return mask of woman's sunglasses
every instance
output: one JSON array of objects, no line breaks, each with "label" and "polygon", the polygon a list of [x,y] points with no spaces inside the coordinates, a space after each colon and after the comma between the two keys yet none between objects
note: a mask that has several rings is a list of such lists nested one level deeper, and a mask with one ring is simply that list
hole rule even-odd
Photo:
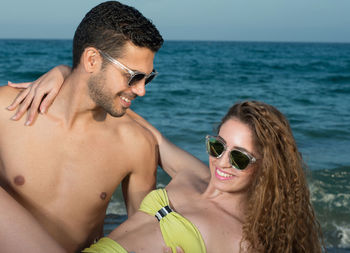
[{"label": "woman's sunglasses", "polygon": [[98,50],[102,56],[108,60],[115,65],[124,70],[130,75],[128,82],[128,86],[132,86],[136,84],[138,82],[143,79],[145,79],[145,85],[151,82],[155,77],[158,73],[154,68],[150,74],[146,75],[148,74],[135,70],[136,71],[132,70],[125,66],[117,60],[113,58],[108,54],[103,52],[100,50]]},{"label": "woman's sunglasses", "polygon": [[[243,151],[236,149],[231,149],[229,155],[229,159],[231,166],[239,170],[243,170],[251,163],[255,163],[257,159],[251,155]],[[227,145],[219,138],[221,137],[209,136],[210,135],[206,136],[206,148],[209,155],[216,158],[220,158],[223,155],[227,148]]]}]

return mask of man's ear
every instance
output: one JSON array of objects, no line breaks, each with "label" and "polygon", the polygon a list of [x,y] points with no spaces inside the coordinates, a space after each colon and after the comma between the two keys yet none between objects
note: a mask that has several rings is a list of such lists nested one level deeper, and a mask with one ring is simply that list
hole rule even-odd
[{"label": "man's ear", "polygon": [[102,63],[102,58],[100,54],[96,48],[92,47],[88,47],[86,48],[85,48],[83,53],[81,57],[81,63],[84,67],[86,72],[91,73],[92,73],[101,69]]}]

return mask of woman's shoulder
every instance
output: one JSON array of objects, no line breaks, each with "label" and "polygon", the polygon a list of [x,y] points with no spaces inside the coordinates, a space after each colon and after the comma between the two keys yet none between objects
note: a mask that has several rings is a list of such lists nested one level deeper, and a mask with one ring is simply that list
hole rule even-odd
[{"label": "woman's shoulder", "polygon": [[194,170],[182,170],[174,176],[171,181],[166,187],[167,191],[177,195],[177,194],[181,195],[185,195],[186,197],[197,196],[198,196],[203,193],[208,185],[210,177],[209,171],[207,174],[207,171],[202,171],[201,173],[197,172]]}]

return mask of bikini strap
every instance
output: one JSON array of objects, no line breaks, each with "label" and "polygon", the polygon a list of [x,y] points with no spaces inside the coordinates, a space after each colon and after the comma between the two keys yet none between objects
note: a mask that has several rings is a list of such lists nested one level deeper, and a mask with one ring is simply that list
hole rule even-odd
[{"label": "bikini strap", "polygon": [[161,208],[155,215],[155,216],[157,219],[159,221],[168,214],[174,211],[170,208],[170,206],[168,205],[166,206]]}]

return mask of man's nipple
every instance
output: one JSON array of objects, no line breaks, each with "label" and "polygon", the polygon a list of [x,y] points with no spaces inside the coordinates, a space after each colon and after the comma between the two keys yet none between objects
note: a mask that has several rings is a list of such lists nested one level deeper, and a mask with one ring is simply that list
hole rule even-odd
[{"label": "man's nipple", "polygon": [[17,175],[14,179],[14,180],[15,185],[22,186],[20,185],[24,185],[25,181],[25,178],[21,175]]},{"label": "man's nipple", "polygon": [[107,193],[106,192],[102,192],[100,195],[100,198],[103,200],[105,200],[107,196]]}]

